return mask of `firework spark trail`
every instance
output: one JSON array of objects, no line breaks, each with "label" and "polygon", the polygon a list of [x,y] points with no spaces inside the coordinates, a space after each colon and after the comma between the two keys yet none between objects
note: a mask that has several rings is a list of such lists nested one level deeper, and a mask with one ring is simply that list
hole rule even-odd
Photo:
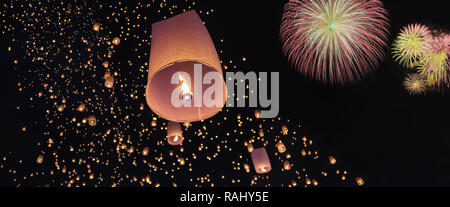
[{"label": "firework spark trail", "polygon": [[299,70],[303,74],[322,82],[334,84],[342,84],[359,80],[365,75],[374,70],[384,57],[384,51],[387,46],[389,24],[386,11],[380,1],[376,0],[291,0],[285,7],[281,25],[281,38],[283,42],[283,49],[288,58]]}]

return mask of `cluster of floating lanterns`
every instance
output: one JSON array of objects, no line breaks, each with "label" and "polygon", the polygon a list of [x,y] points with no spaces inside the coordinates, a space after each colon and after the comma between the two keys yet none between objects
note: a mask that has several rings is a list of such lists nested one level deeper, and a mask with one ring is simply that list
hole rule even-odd
[{"label": "cluster of floating lanterns", "polygon": [[[57,31],[40,30],[38,26],[26,24],[31,38],[37,34],[48,37],[62,35],[71,41],[59,45],[59,39],[50,39],[43,43],[36,39],[30,39],[25,48],[30,57],[12,61],[20,68],[22,62],[35,61],[47,70],[35,71],[43,84],[36,87],[37,92],[30,105],[35,105],[36,100],[48,105],[41,136],[45,139],[38,140],[35,161],[38,166],[30,173],[23,175],[19,173],[22,160],[9,170],[18,186],[40,179],[52,186],[118,186],[132,184],[143,186],[182,186],[273,185],[269,178],[280,170],[295,174],[289,177],[289,186],[300,186],[300,179],[296,176],[306,171],[296,168],[297,164],[286,151],[292,150],[293,139],[277,140],[271,145],[274,131],[286,135],[295,133],[295,129],[282,124],[280,120],[263,120],[259,111],[255,111],[253,119],[245,114],[237,116],[242,124],[267,123],[267,127],[243,128],[223,129],[223,122],[232,123],[231,110],[218,107],[210,109],[203,108],[192,110],[183,109],[173,110],[165,96],[172,90],[165,80],[165,75],[179,68],[191,74],[195,62],[204,63],[203,71],[220,71],[235,68],[230,61],[220,61],[215,47],[201,19],[192,11],[154,24],[150,45],[146,25],[149,21],[136,10],[125,10],[120,1],[113,6],[102,6],[115,11],[107,18],[93,22],[90,9],[85,13],[76,10],[90,6],[64,8],[68,11],[60,13],[88,19],[81,28],[92,33],[93,37],[82,37],[76,32],[70,33],[71,25],[63,22]],[[130,56],[129,64],[130,68],[138,67],[141,74],[136,77],[135,70],[132,75],[136,79],[127,79],[123,74],[127,72],[126,67],[118,68],[113,56],[117,46],[129,40],[138,40],[137,48],[143,48]],[[224,158],[233,158],[233,174],[222,174],[218,168],[204,169],[206,165],[212,164]],[[57,51],[64,55],[68,63],[58,66],[59,70],[51,70],[52,61],[47,60]],[[184,100],[195,103],[196,89],[187,85],[182,95]],[[123,22],[122,35],[115,35],[108,29],[109,23]],[[30,89],[34,83],[24,78],[18,86],[20,91]],[[266,137],[264,141],[256,138],[246,142],[247,152],[242,146],[241,138],[253,136]],[[35,5],[29,9],[39,16],[46,13],[36,12],[47,7]],[[150,115],[144,104],[143,90],[146,84],[145,100],[155,114]],[[318,178],[305,177],[306,184],[318,185]],[[304,148],[300,155],[316,157],[316,153]],[[281,161],[281,168],[275,167],[277,155],[287,157]],[[192,48],[200,48],[206,53],[193,55]],[[176,40],[171,48],[167,48],[167,39]],[[31,133],[30,127],[22,126],[23,133]],[[176,12],[183,12],[192,8],[187,5]],[[145,32],[135,33],[135,28],[143,28]],[[81,75],[81,80],[78,85],[74,77]],[[229,168],[228,164],[220,162],[220,167]],[[138,4],[140,9],[147,8],[147,4]],[[275,155],[267,146],[275,146]],[[263,141],[263,147],[259,147],[259,141]],[[6,160],[12,162],[13,158],[9,156]],[[173,10],[167,2],[166,8]],[[127,17],[127,13],[138,16]],[[222,110],[220,115],[210,118]],[[137,22],[129,22],[133,17]],[[191,30],[188,34],[182,30]],[[152,52],[147,52],[151,45]],[[84,1],[79,4],[90,4]],[[184,45],[181,51],[179,45]],[[148,53],[151,59],[148,63]],[[180,81],[182,85],[188,82]],[[191,39],[186,43],[185,38]]]}]

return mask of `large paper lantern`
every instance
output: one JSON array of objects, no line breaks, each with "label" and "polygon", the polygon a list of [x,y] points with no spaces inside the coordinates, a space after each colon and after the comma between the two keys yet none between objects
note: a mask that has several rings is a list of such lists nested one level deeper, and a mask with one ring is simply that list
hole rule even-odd
[{"label": "large paper lantern", "polygon": [[264,174],[270,172],[272,168],[271,165],[270,160],[267,153],[266,149],[263,147],[261,148],[253,149],[252,153],[251,151],[251,156],[252,160],[255,170],[258,174]]},{"label": "large paper lantern", "polygon": [[183,137],[181,127],[179,123],[170,121],[168,122],[167,131],[167,140],[170,145],[180,145],[183,141]]},{"label": "large paper lantern", "polygon": [[[193,122],[203,120],[211,117],[220,111],[225,103],[226,99],[226,87],[219,58],[216,49],[208,32],[202,21],[195,11],[189,11],[184,13],[156,23],[152,24],[152,35],[149,67],[148,82],[146,90],[146,99],[147,103],[152,110],[161,117],[168,120],[176,122]],[[202,70],[201,77],[210,72],[216,72],[220,77],[220,83],[211,82],[211,84],[199,84],[203,87],[195,87],[194,80],[194,64],[202,64]],[[172,104],[171,97],[174,90],[179,87],[183,88],[182,98],[186,101],[190,102],[191,106],[186,106],[176,107]],[[206,106],[202,100],[203,94],[210,88],[217,89],[221,94],[213,94],[211,99],[217,100],[221,100],[221,104],[216,104],[212,106]],[[189,77],[179,77],[179,84],[171,84],[172,76],[178,72],[185,72]],[[215,98],[221,95],[222,99]]]}]

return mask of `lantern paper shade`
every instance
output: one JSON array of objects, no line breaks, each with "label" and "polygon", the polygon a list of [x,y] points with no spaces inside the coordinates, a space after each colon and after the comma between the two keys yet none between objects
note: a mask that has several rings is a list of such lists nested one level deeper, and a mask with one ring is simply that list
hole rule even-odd
[{"label": "lantern paper shade", "polygon": [[167,130],[167,140],[170,145],[180,145],[183,141],[183,139],[181,127],[179,123],[169,121],[168,123]]},{"label": "lantern paper shade", "polygon": [[267,152],[265,148],[256,148],[258,149],[254,149],[251,153],[251,156],[252,160],[255,170],[258,174],[264,174],[270,172],[272,168],[271,165],[270,160],[268,156]]},{"label": "lantern paper shade", "polygon": [[[176,122],[193,122],[203,120],[211,117],[220,111],[225,103],[227,95],[221,66],[216,49],[208,32],[202,21],[195,11],[192,10],[152,25],[152,35],[149,67],[148,82],[146,90],[146,99],[147,103],[152,110],[161,117],[168,120]],[[190,88],[192,96],[191,103],[192,107],[187,107],[183,106],[176,108],[171,101],[171,96],[174,90],[181,85],[171,84],[172,76],[178,72],[184,72],[190,75]],[[201,90],[194,87],[194,64],[202,64],[202,79],[208,72],[218,72],[221,78],[221,83],[202,84]],[[211,87],[221,87],[216,90],[222,92],[222,104],[208,107],[200,101],[203,93]],[[215,97],[215,92],[212,99],[221,100]],[[189,77],[183,77],[184,80]]]}]

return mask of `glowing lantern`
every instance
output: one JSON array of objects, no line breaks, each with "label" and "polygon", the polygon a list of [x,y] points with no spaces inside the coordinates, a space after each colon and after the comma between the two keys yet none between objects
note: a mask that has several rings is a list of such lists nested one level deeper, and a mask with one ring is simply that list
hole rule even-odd
[{"label": "glowing lantern", "polygon": [[88,123],[90,126],[94,126],[98,123],[97,122],[95,115],[92,115],[88,117]]},{"label": "glowing lantern", "polygon": [[86,105],[83,103],[79,105],[77,109],[79,112],[84,112],[86,108]]},{"label": "glowing lantern", "polygon": [[282,133],[283,135],[287,135],[288,133],[288,129],[284,124],[282,127]]},{"label": "glowing lantern", "polygon": [[252,143],[248,143],[247,146],[248,152],[252,152],[254,149],[254,148]]},{"label": "glowing lantern", "polygon": [[287,160],[283,162],[284,171],[285,170],[287,171],[291,170],[291,163],[290,165],[289,160],[288,162]]},{"label": "glowing lantern", "polygon": [[65,105],[61,105],[57,107],[59,108],[57,109],[60,113],[61,112],[65,109]]},{"label": "glowing lantern", "polygon": [[315,179],[313,179],[312,182],[314,186],[318,186],[318,181]]},{"label": "glowing lantern", "polygon": [[112,40],[112,44],[117,45],[121,44],[120,43],[120,38],[116,37]]},{"label": "glowing lantern", "polygon": [[180,165],[185,165],[185,159],[183,158],[178,158],[178,163],[179,161]]},{"label": "glowing lantern", "polygon": [[103,64],[104,68],[108,68],[109,66],[109,62],[108,61],[104,61]]},{"label": "glowing lantern", "polygon": [[250,171],[250,167],[246,162],[243,166],[246,172],[249,173]]},{"label": "glowing lantern", "polygon": [[143,156],[147,156],[149,152],[149,148],[147,147],[146,147],[142,150],[142,154]]},{"label": "glowing lantern", "polygon": [[37,165],[38,164],[42,164],[43,163],[43,159],[44,159],[43,155],[38,155],[37,159],[36,160]]},{"label": "glowing lantern", "polygon": [[330,164],[334,165],[337,161],[333,156],[329,156],[329,160]]},{"label": "glowing lantern", "polygon": [[263,148],[259,148],[255,149],[251,152],[251,156],[253,164],[254,167],[256,172],[259,174],[264,174],[270,172],[272,168],[271,167],[270,159],[269,158],[266,150],[263,146]]},{"label": "glowing lantern", "polygon": [[152,127],[156,127],[157,126],[157,122],[156,117],[152,119],[151,124]]},{"label": "glowing lantern", "polygon": [[110,72],[106,72],[104,76],[105,82],[105,87],[110,88],[112,88],[114,84],[114,78],[111,74]]},{"label": "glowing lantern", "polygon": [[169,121],[168,123],[167,130],[167,140],[170,145],[180,145],[183,141],[183,137],[181,127],[179,123]]},{"label": "glowing lantern", "polygon": [[128,151],[131,155],[134,151],[134,147],[132,145],[128,150]]},{"label": "glowing lantern", "polygon": [[260,137],[264,137],[264,130],[262,129],[259,130],[259,135]]},{"label": "glowing lantern", "polygon": [[308,186],[309,184],[310,186],[311,182],[310,178],[306,178],[305,181]]},{"label": "glowing lantern", "polygon": [[301,154],[303,157],[306,156],[307,153],[306,152],[303,148],[301,151]]},{"label": "glowing lantern", "polygon": [[100,30],[100,26],[101,24],[97,22],[93,25],[93,30],[95,31],[99,31]]},{"label": "glowing lantern", "polygon": [[286,148],[282,141],[279,141],[276,145],[277,148],[280,153],[282,153],[286,152]]},{"label": "glowing lantern", "polygon": [[261,118],[261,114],[259,110],[255,110],[254,113],[256,119],[260,119]]},{"label": "glowing lantern", "polygon": [[[211,117],[220,111],[225,103],[227,94],[220,61],[215,47],[207,30],[202,21],[195,11],[190,11],[156,23],[152,24],[152,33],[150,59],[149,64],[148,83],[146,89],[146,100],[151,110],[166,120],[177,122],[191,122],[200,121]],[[194,64],[202,64],[201,77],[210,72],[218,72],[221,78],[220,83],[202,84],[198,84],[202,87],[197,87],[193,80],[195,76]],[[213,91],[223,92],[221,94],[214,93],[216,100],[221,100],[216,96],[222,96],[223,103],[210,106],[206,106],[203,102],[203,94],[207,91]],[[172,103],[171,98],[172,94],[177,88],[180,89],[180,97],[191,106],[175,107]],[[171,84],[173,75],[179,72],[183,72],[190,75],[186,77],[181,74],[177,80],[179,84]]]},{"label": "glowing lantern", "polygon": [[364,180],[360,177],[357,177],[356,180],[357,185],[359,186],[363,186],[365,184]]}]

